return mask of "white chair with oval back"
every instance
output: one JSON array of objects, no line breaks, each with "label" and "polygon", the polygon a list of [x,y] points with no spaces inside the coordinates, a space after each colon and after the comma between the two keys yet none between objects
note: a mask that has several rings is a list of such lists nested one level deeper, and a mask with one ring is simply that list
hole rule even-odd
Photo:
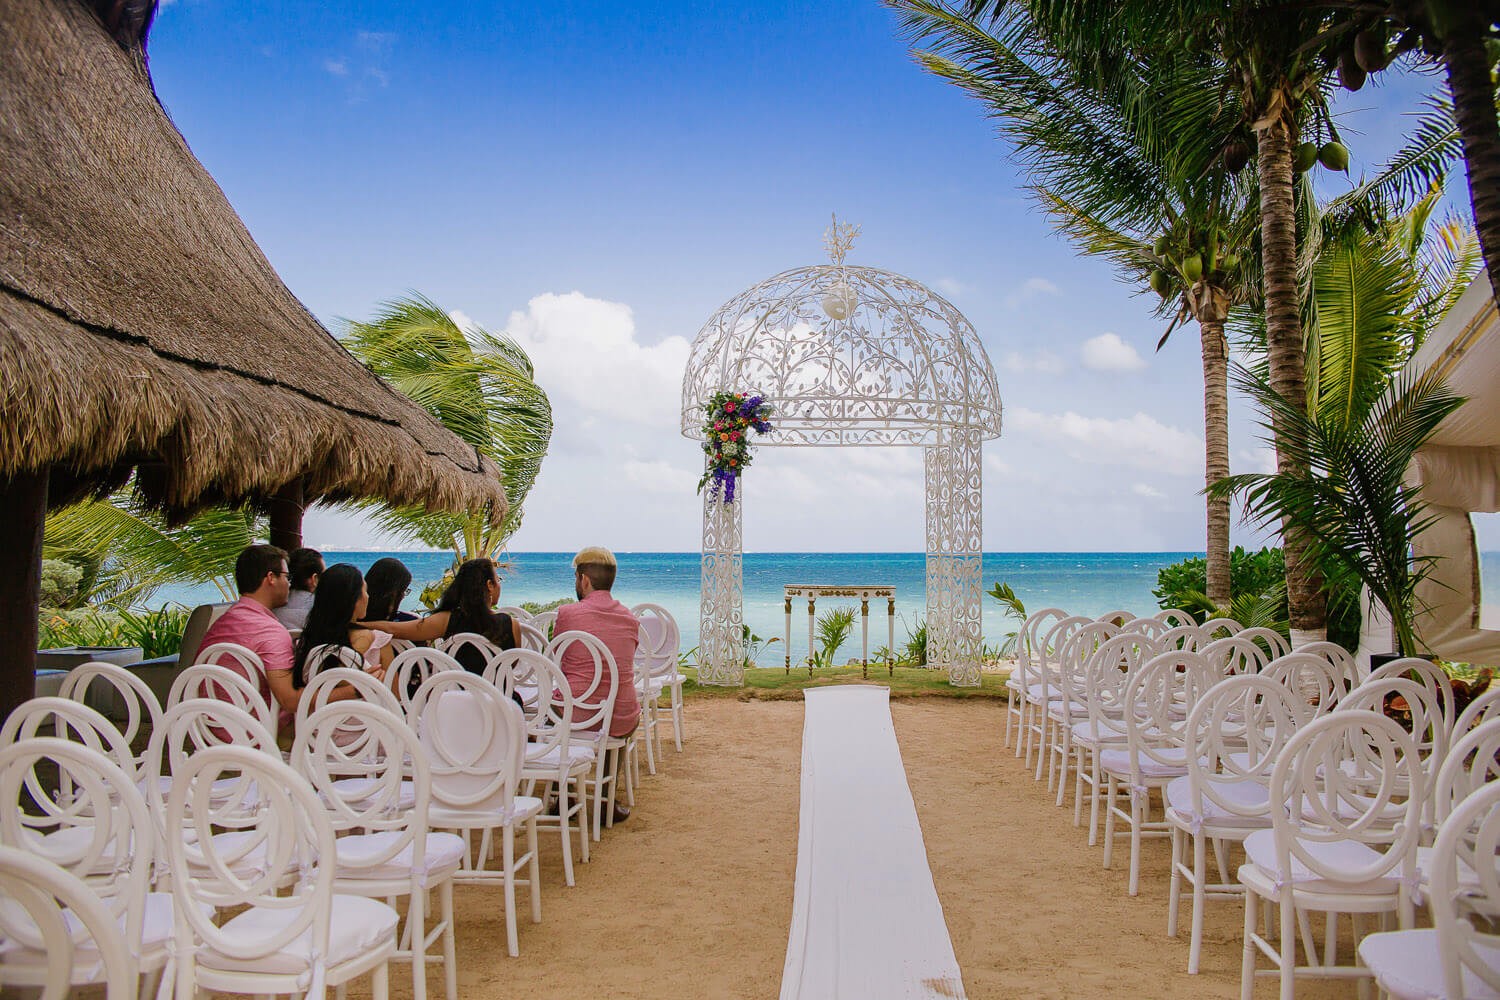
[{"label": "white chair with oval back", "polygon": [[415,725],[415,719],[411,711],[411,703],[417,689],[434,674],[443,671],[464,669],[460,663],[447,653],[431,647],[413,647],[394,657],[387,671],[387,676],[409,722]]},{"label": "white chair with oval back", "polygon": [[1451,732],[1456,722],[1456,703],[1451,680],[1441,667],[1432,661],[1424,658],[1410,657],[1390,661],[1371,671],[1366,681],[1388,677],[1406,677],[1422,684],[1432,692],[1440,706],[1444,726]]},{"label": "white chair with oval back", "polygon": [[1104,642],[1087,661],[1084,676],[1084,698],[1088,711],[1088,719],[1074,724],[1072,739],[1076,752],[1074,826],[1081,825],[1083,789],[1086,784],[1090,790],[1089,846],[1097,844],[1101,797],[1104,781],[1098,755],[1101,749],[1124,747],[1126,741],[1124,716],[1127,709],[1126,692],[1131,675],[1162,651],[1153,640],[1143,634],[1122,632]]},{"label": "white chair with oval back", "polygon": [[[1423,773],[1423,787],[1429,787],[1443,761],[1447,758],[1452,734],[1442,718],[1443,707],[1431,687],[1405,676],[1378,676],[1372,672],[1371,678],[1343,698],[1336,711],[1361,710],[1385,715],[1396,709],[1399,700],[1409,720],[1409,730],[1415,745],[1418,765]],[[1429,844],[1436,830],[1433,812],[1434,803],[1430,795],[1423,804],[1421,842]],[[1363,778],[1373,786],[1400,781],[1378,769],[1372,769]],[[1391,806],[1389,822],[1396,823],[1405,812],[1398,806]],[[1359,809],[1356,804],[1345,809]]]},{"label": "white chair with oval back", "polygon": [[538,652],[545,652],[548,640],[545,634],[533,624],[525,621],[520,621],[517,626],[521,636],[521,647]]},{"label": "white chair with oval back", "polygon": [[1024,696],[1026,716],[1023,720],[1023,737],[1025,741],[1025,762],[1030,766],[1032,751],[1036,752],[1034,780],[1041,781],[1046,759],[1050,756],[1048,750],[1053,721],[1048,712],[1050,702],[1061,699],[1059,662],[1072,633],[1085,626],[1093,623],[1093,619],[1085,616],[1073,615],[1060,620],[1050,627],[1033,655],[1032,669],[1028,670],[1028,685]]},{"label": "white chair with oval back", "polygon": [[279,727],[279,710],[265,699],[257,686],[232,667],[199,662],[179,672],[172,684],[165,707],[167,711],[184,701],[202,698],[219,700],[249,713],[275,737]]},{"label": "white chair with oval back", "polygon": [[1106,617],[1081,626],[1070,634],[1056,660],[1057,697],[1049,700],[1046,710],[1052,721],[1048,770],[1049,790],[1056,786],[1055,806],[1061,807],[1065,800],[1068,770],[1072,762],[1074,726],[1088,720],[1089,715],[1085,691],[1088,661],[1103,643],[1120,632],[1120,628]]},{"label": "white chair with oval back", "polygon": [[537,818],[539,828],[547,829],[556,824],[560,833],[566,885],[574,885],[571,832],[575,823],[578,830],[581,860],[588,862],[591,853],[587,816],[586,778],[596,763],[595,741],[575,739],[573,703],[570,685],[557,663],[545,655],[513,649],[496,658],[510,663],[509,673],[523,681],[528,700],[525,709],[528,737],[522,777],[527,783],[527,795],[533,795],[538,784],[543,787],[541,798],[554,797],[555,807]]},{"label": "white chair with oval back", "polygon": [[1249,674],[1258,674],[1271,659],[1266,650],[1252,638],[1247,638],[1242,634],[1216,639],[1203,646],[1200,651],[1206,663],[1222,677]]},{"label": "white chair with oval back", "polygon": [[[193,658],[193,663],[189,665],[210,664],[220,666],[241,676],[271,708],[275,708],[274,699],[269,692],[269,685],[264,664],[259,655],[244,646],[227,641],[200,648]],[[279,714],[273,718],[270,725],[273,736],[278,733]],[[169,692],[168,702],[163,708],[170,707],[172,700]]]},{"label": "white chair with oval back", "polygon": [[124,709],[124,720],[117,725],[127,744],[133,748],[140,744],[142,748],[136,757],[138,772],[147,766],[144,756],[144,743],[161,719],[163,708],[151,687],[135,673],[117,664],[93,661],[72,668],[65,677],[59,691],[59,696],[86,703],[96,690],[103,688],[111,703]]},{"label": "white chair with oval back", "polygon": [[[170,981],[172,961],[173,901],[171,894],[150,892],[159,841],[144,798],[135,786],[133,773],[101,753],[82,744],[49,737],[22,739],[0,749],[0,845],[32,852],[85,882],[112,916],[139,972]],[[81,986],[99,982],[104,971],[95,942],[84,934],[73,941],[72,985]],[[55,772],[70,791],[66,804],[35,795],[43,775]],[[33,966],[46,965],[43,957],[6,950],[3,961]],[[163,992],[171,982],[161,982]]]},{"label": "white chair with oval back", "polygon": [[508,615],[520,623],[526,623],[531,620],[532,614],[523,608],[516,606],[499,606],[494,609],[496,613],[503,613]]},{"label": "white chair with oval back", "polygon": [[1277,630],[1265,627],[1247,627],[1236,633],[1235,637],[1255,642],[1262,650],[1262,663],[1270,661],[1291,651],[1289,641]]},{"label": "white chair with oval back", "polygon": [[1500,827],[1500,783],[1489,782],[1461,801],[1445,820],[1431,854],[1431,885],[1427,897],[1433,927],[1372,934],[1359,943],[1359,955],[1387,996],[1400,1000],[1425,1000],[1432,997],[1489,998],[1500,996],[1500,936],[1492,932],[1500,918]]},{"label": "white chair with oval back", "polygon": [[325,643],[314,647],[308,651],[303,666],[304,684],[314,678],[323,670],[335,668],[346,668],[363,671],[365,665],[362,655],[351,647],[339,644]]},{"label": "white chair with oval back", "polygon": [[1313,708],[1317,715],[1326,714],[1336,708],[1342,698],[1348,693],[1347,680],[1340,665],[1316,653],[1294,651],[1270,662],[1262,669],[1262,675],[1281,683]]},{"label": "white chair with oval back", "polygon": [[[412,702],[411,717],[415,722],[431,775],[430,825],[435,829],[460,831],[466,839],[474,829],[483,833],[476,861],[467,848],[462,853],[462,866],[453,879],[460,884],[503,882],[508,952],[513,957],[519,954],[514,888],[519,880],[529,885],[533,923],[541,921],[540,872],[537,851],[536,819],[543,806],[541,799],[518,794],[525,757],[526,724],[521,709],[484,678],[459,669],[436,672],[423,683]],[[491,835],[496,828],[501,829],[501,864],[498,870],[484,867],[490,855]],[[515,855],[515,831],[523,826],[527,837],[525,854]],[[525,880],[516,877],[523,867],[529,869]]]},{"label": "white chair with oval back", "polygon": [[[188,836],[168,839],[166,845],[177,913],[179,998],[193,996],[197,990],[244,994],[296,993],[317,1000],[356,977],[371,974],[374,1000],[388,998],[388,964],[397,946],[398,913],[383,902],[336,892],[337,865],[325,863],[338,853],[328,809],[305,779],[277,757],[242,745],[208,748],[184,760],[166,803],[166,827],[187,830]],[[209,791],[234,781],[240,794],[223,800]],[[247,869],[242,860],[248,851],[263,861],[259,868]],[[221,923],[202,908],[235,913]]]},{"label": "white chair with oval back", "polygon": [[1121,628],[1121,632],[1142,634],[1154,640],[1164,633],[1170,626],[1156,616],[1137,618],[1124,624]]},{"label": "white chair with oval back", "polygon": [[1336,666],[1345,679],[1345,690],[1351,690],[1368,678],[1370,671],[1366,668],[1361,668],[1353,654],[1339,644],[1325,640],[1319,640],[1302,645],[1295,651],[1323,657]]},{"label": "white chair with oval back", "polygon": [[[1169,782],[1163,796],[1172,840],[1172,861],[1167,934],[1176,937],[1183,881],[1192,888],[1192,918],[1188,973],[1198,973],[1203,933],[1204,906],[1208,898],[1242,898],[1244,888],[1231,878],[1225,860],[1225,842],[1240,843],[1252,831],[1270,827],[1268,777],[1280,752],[1296,731],[1312,717],[1312,708],[1278,682],[1251,672],[1228,676],[1206,691],[1188,715],[1185,732],[1186,775]],[[1220,881],[1209,884],[1206,873],[1206,845],[1211,841],[1215,849]],[[1192,843],[1192,862],[1185,857],[1188,837]]]},{"label": "white chair with oval back", "polygon": [[[1269,784],[1272,828],[1253,832],[1244,839],[1247,861],[1237,876],[1246,889],[1241,985],[1243,997],[1252,996],[1259,956],[1269,957],[1279,978],[1281,1000],[1294,998],[1296,976],[1349,979],[1368,978],[1368,968],[1338,964],[1337,915],[1398,915],[1402,927],[1411,927],[1414,916],[1410,874],[1414,871],[1424,796],[1423,775],[1414,742],[1396,721],[1373,712],[1341,708],[1306,723],[1291,739],[1277,759]],[[1259,932],[1260,901],[1279,909],[1279,937],[1275,942]],[[1326,913],[1325,944],[1320,955],[1305,914]],[[1296,963],[1299,938],[1304,952],[1304,964]]]},{"label": "white chair with oval back", "polygon": [[[294,732],[300,734],[304,732],[309,716],[333,702],[334,693],[345,687],[356,692],[359,700],[379,707],[404,720],[405,711],[399,700],[385,684],[361,669],[339,667],[322,670],[308,682],[299,701]],[[337,792],[346,797],[360,798],[361,789],[372,785],[363,774],[366,764],[361,764],[349,772],[338,785]],[[352,722],[350,727],[335,738],[340,758],[346,755],[346,748],[368,742],[370,736]],[[411,808],[415,800],[415,790],[408,781],[401,800],[401,808]],[[412,766],[411,759],[402,762],[409,772]]]},{"label": "white chair with oval back", "polygon": [[1226,617],[1215,617],[1207,620],[1199,626],[1204,638],[1204,644],[1220,638],[1236,635],[1244,630],[1244,626],[1236,620]]},{"label": "white chair with oval back", "polygon": [[[145,753],[138,758],[117,727],[100,713],[79,701],[60,697],[41,697],[28,700],[15,708],[0,726],[0,748],[20,740],[44,736],[50,736],[78,743],[104,755],[137,781],[147,774],[149,757]],[[68,793],[65,782],[58,790],[64,801]],[[37,786],[32,792],[51,797],[49,792]]]},{"label": "white chair with oval back", "polygon": [[601,640],[589,633],[575,630],[561,633],[551,641],[547,656],[560,665],[565,651],[574,644],[581,645],[590,662],[591,668],[586,685],[572,688],[574,739],[593,746],[596,753],[592,779],[588,783],[593,809],[593,839],[598,842],[605,819],[605,805],[609,806],[611,826],[616,792],[624,762],[622,758],[626,740],[608,735],[618,686],[618,674],[613,656]]},{"label": "white chair with oval back", "polygon": [[[153,816],[161,823],[166,813],[165,801],[192,756],[216,747],[233,746],[249,748],[281,761],[282,757],[275,737],[259,718],[233,704],[216,698],[200,697],[179,701],[165,711],[161,728],[152,734],[149,750],[152,760],[159,762],[162,772],[143,783]],[[254,803],[256,790],[244,787],[246,779],[226,778],[210,792],[215,803],[235,800]],[[182,837],[182,830],[169,826],[158,826],[165,841]],[[244,856],[239,859],[246,865],[256,867],[255,859]]]},{"label": "white chair with oval back", "polygon": [[1471,702],[1458,717],[1453,729],[1454,740],[1461,738],[1474,728],[1500,716],[1500,683],[1490,687]]},{"label": "white chair with oval back", "polygon": [[631,613],[641,622],[635,667],[638,682],[643,688],[643,710],[650,706],[650,735],[657,739],[657,748],[648,747],[648,761],[650,773],[655,774],[655,755],[659,748],[659,731],[656,720],[662,694],[671,695],[666,707],[672,724],[675,750],[681,752],[684,733],[682,686],[686,678],[678,668],[680,651],[680,630],[673,616],[662,605],[642,603],[631,607]]},{"label": "white chair with oval back", "polygon": [[115,916],[93,890],[75,875],[29,850],[0,845],[0,937],[10,946],[0,954],[0,987],[41,987],[41,1000],[62,1000],[73,995],[74,970],[80,963],[80,953],[99,970],[91,981],[104,987],[106,1000],[135,1000],[139,995],[137,964]]},{"label": "white chair with oval back", "polygon": [[[462,666],[465,658],[465,653],[471,653],[474,661],[486,664],[500,651],[499,647],[488,638],[478,633],[470,632],[463,632],[435,641],[434,647],[449,655]],[[480,669],[472,672],[483,673],[482,665]]]},{"label": "white chair with oval back", "polygon": [[1190,613],[1181,609],[1172,608],[1159,611],[1153,616],[1171,628],[1182,626],[1196,626],[1198,620]]},{"label": "white chair with oval back", "polygon": [[1035,681],[1036,651],[1042,635],[1055,621],[1068,617],[1066,612],[1059,608],[1046,608],[1029,615],[1018,630],[1016,648],[1016,664],[1006,683],[1008,696],[1004,746],[1011,746],[1013,729],[1015,733],[1015,756],[1021,757],[1023,753],[1023,737],[1021,732],[1029,715],[1026,699],[1027,688]]},{"label": "white chair with oval back", "polygon": [[[362,699],[346,699],[321,706],[299,726],[292,751],[292,767],[308,780],[327,806],[336,835],[337,869],[334,891],[390,901],[405,895],[409,909],[401,948],[392,957],[412,964],[413,996],[419,1000],[427,998],[427,962],[443,961],[447,999],[456,1000],[457,989],[452,884],[466,849],[462,839],[452,834],[429,832],[430,774],[415,735],[398,713]],[[435,888],[439,896],[438,925],[428,929],[426,917],[427,894]],[[441,936],[442,956],[427,956],[427,950]],[[361,779],[358,787],[351,787],[351,774]]]}]

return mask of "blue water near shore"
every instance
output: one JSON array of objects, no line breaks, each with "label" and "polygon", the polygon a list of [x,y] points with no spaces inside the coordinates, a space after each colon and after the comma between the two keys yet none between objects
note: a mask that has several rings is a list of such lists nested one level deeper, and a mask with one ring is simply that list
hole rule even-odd
[{"label": "blue water near shore", "polygon": [[[1152,593],[1159,569],[1196,553],[985,553],[982,582],[986,590],[998,581],[1008,583],[1029,609],[1059,606],[1074,613],[1095,615],[1122,609],[1150,615],[1159,607]],[[925,615],[925,556],[921,553],[752,553],[744,555],[744,621],[761,637],[782,637],[786,629],[782,589],[787,584],[894,585],[897,589],[896,641],[899,646]],[[684,651],[697,644],[701,557],[696,552],[672,553],[617,552],[620,567],[614,594],[628,605],[650,601],[668,609],[681,625]],[[548,602],[572,595],[571,552],[512,553],[505,575],[501,603]],[[327,563],[350,562],[362,570],[386,554],[402,559],[412,571],[415,583],[405,608],[420,612],[415,596],[424,582],[439,579],[452,560],[445,552],[324,552]],[[996,645],[1016,627],[993,598],[982,599],[985,640]],[[172,601],[190,605],[221,599],[213,586],[163,589],[152,603]],[[806,603],[794,604],[791,647],[794,660],[806,656]],[[1491,594],[1500,592],[1500,552],[1482,554],[1482,574]],[[886,608],[871,607],[871,650],[886,644]],[[760,654],[762,665],[780,665],[785,652],[780,641]],[[839,657],[859,655],[858,624]],[[857,601],[819,600],[818,612]]]}]

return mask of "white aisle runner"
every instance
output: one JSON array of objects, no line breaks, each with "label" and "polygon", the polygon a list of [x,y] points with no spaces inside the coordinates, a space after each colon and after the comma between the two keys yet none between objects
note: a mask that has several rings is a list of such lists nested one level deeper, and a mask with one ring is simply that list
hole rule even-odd
[{"label": "white aisle runner", "polygon": [[807,691],[803,741],[800,824],[793,911],[780,1000],[882,1000],[886,998],[964,997],[960,973],[932,878],[919,825],[892,724],[886,687],[841,686]]}]

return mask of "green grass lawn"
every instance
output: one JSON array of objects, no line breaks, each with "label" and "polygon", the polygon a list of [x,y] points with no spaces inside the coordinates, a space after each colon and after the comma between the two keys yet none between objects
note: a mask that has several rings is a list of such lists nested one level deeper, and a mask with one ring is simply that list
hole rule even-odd
[{"label": "green grass lawn", "polygon": [[696,681],[697,670],[691,667],[683,669],[688,679],[683,688],[686,698],[732,698],[742,700],[799,700],[804,689],[834,685],[867,683],[889,686],[892,697],[936,697],[1002,699],[1006,697],[1004,685],[1007,675],[1002,673],[983,673],[980,687],[955,687],[949,684],[946,671],[897,667],[891,677],[884,666],[871,665],[868,681],[862,676],[860,667],[821,668],[810,678],[806,669],[793,669],[788,676],[783,668],[755,668],[746,670],[744,687],[701,686]]}]

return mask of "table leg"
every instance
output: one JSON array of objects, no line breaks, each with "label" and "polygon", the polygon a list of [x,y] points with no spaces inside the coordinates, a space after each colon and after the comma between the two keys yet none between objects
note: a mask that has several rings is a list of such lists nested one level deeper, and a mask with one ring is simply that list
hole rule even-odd
[{"label": "table leg", "polygon": [[868,624],[869,604],[868,599],[861,599],[862,650],[862,675],[864,679],[868,679]]}]

